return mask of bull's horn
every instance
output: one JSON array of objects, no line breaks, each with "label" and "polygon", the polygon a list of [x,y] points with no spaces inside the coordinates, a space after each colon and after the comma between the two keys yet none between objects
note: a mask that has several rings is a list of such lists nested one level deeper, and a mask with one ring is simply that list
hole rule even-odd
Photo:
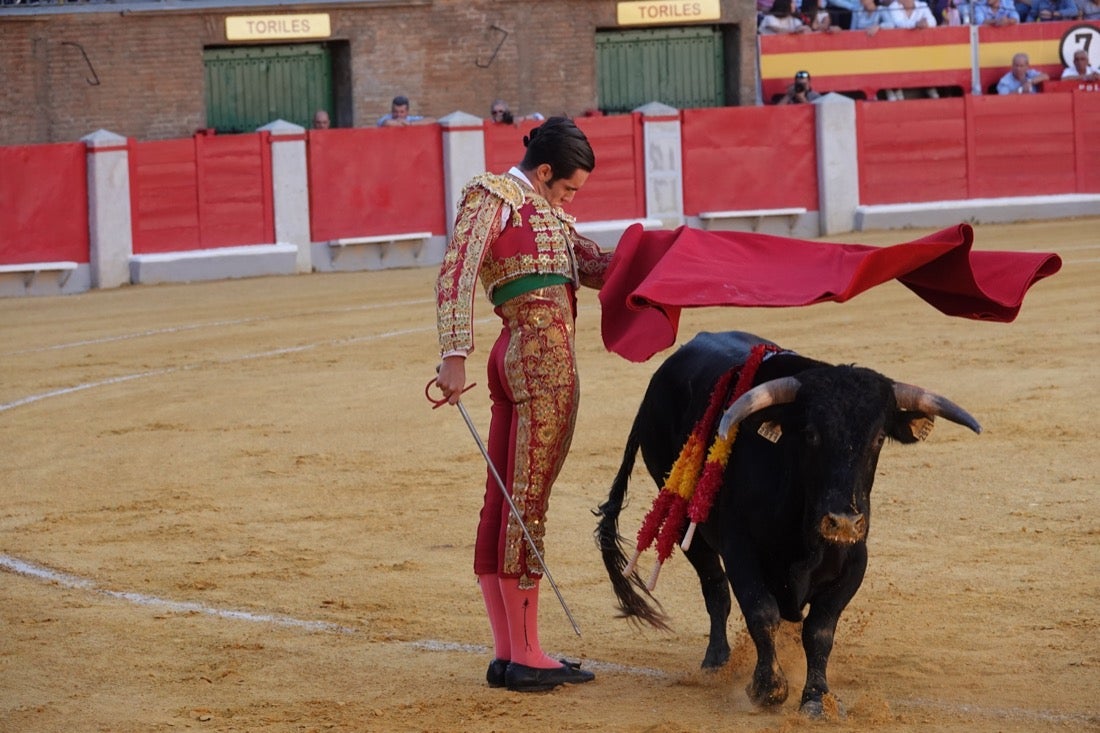
[{"label": "bull's horn", "polygon": [[783,377],[766,382],[747,391],[732,403],[725,411],[719,425],[719,432],[723,439],[727,438],[730,429],[752,414],[772,405],[789,403],[793,401],[801,385],[798,379],[794,377]]},{"label": "bull's horn", "polygon": [[965,410],[946,398],[917,386],[901,383],[894,383],[895,398],[899,408],[903,410],[914,411],[937,416],[967,427],[976,433],[981,433],[982,429],[977,420]]}]

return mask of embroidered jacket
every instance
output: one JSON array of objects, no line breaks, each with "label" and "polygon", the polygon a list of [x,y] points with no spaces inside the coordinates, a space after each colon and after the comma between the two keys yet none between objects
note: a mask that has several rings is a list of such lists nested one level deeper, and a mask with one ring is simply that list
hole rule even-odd
[{"label": "embroidered jacket", "polygon": [[[472,179],[465,187],[454,230],[442,263],[436,286],[439,339],[442,354],[473,351],[473,304],[475,281],[479,278],[490,300],[496,287],[527,275],[562,275],[576,285],[601,288],[612,255],[574,230],[574,219],[512,176],[485,173]],[[504,222],[505,207],[511,210]]]}]

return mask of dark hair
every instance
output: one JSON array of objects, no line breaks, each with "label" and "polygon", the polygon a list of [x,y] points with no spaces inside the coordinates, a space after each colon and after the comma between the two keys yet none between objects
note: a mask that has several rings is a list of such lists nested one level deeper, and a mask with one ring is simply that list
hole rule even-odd
[{"label": "dark hair", "polygon": [[775,0],[771,9],[770,14],[778,18],[788,17],[793,14],[793,5],[791,0]]},{"label": "dark hair", "polygon": [[519,168],[529,172],[543,164],[549,164],[552,172],[551,182],[558,179],[569,178],[579,169],[590,173],[595,168],[595,156],[587,138],[570,118],[559,116],[549,118],[523,138],[526,151]]},{"label": "dark hair", "polygon": [[406,96],[402,95],[398,95],[393,98],[392,103],[393,106],[409,106],[409,100]]}]

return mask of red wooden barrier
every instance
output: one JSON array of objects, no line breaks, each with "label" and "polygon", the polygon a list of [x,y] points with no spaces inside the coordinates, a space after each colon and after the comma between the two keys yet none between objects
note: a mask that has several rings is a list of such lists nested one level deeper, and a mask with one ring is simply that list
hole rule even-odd
[{"label": "red wooden barrier", "polygon": [[424,231],[439,235],[446,233],[441,128],[435,124],[403,127],[336,129],[308,132],[311,239],[318,242],[342,238]]},{"label": "red wooden barrier", "polygon": [[860,202],[866,205],[959,199],[1100,192],[1100,147],[1086,140],[1089,131],[1100,125],[1100,95],[1078,92],[1072,94],[988,95],[897,104],[857,103]]},{"label": "red wooden barrier", "polygon": [[21,264],[33,262],[62,261],[89,262],[88,206],[85,146],[83,142],[25,146],[0,147],[0,264]]},{"label": "red wooden barrier", "polygon": [[801,207],[814,212],[819,209],[816,163],[816,148],[813,105],[778,107],[751,107],[686,110],[682,111],[684,214],[696,215],[701,211]]},{"label": "red wooden barrier", "polygon": [[525,121],[512,125],[494,123],[488,120],[484,125],[484,136],[486,163],[486,170],[495,173],[504,173],[522,160],[525,150],[523,143],[523,137],[528,134],[531,129],[541,123],[534,121]]},{"label": "red wooden barrier", "polygon": [[579,195],[566,209],[580,221],[644,218],[646,214],[643,130],[643,121],[640,114],[588,117],[575,119],[577,124],[589,139],[596,157],[596,167]]},{"label": "red wooden barrier", "polygon": [[269,137],[267,133],[216,136],[197,135],[189,139],[141,142],[130,141],[130,174],[134,254],[147,254],[274,242],[274,231]]},{"label": "red wooden barrier", "polygon": [[860,203],[870,205],[891,203],[962,199],[967,197],[969,181],[967,163],[967,131],[963,97],[892,104],[856,102]]},{"label": "red wooden barrier", "polygon": [[[646,212],[644,166],[643,122],[640,114],[579,118],[574,120],[588,138],[596,157],[596,168],[577,197],[566,209],[581,222],[614,219],[644,218]],[[524,121],[520,126],[485,123],[486,168],[500,174],[520,162],[525,152],[522,139],[538,122]]]},{"label": "red wooden barrier", "polygon": [[1076,192],[1076,183],[1072,99],[1072,95],[1051,95],[987,96],[971,98],[966,106],[967,126],[974,132],[968,136],[971,174],[969,198],[1069,193]]}]

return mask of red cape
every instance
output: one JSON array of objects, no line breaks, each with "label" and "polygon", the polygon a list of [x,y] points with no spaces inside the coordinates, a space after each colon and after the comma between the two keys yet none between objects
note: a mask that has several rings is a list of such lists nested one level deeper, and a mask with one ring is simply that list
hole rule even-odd
[{"label": "red cape", "polygon": [[764,307],[802,306],[826,301],[843,302],[885,281],[897,279],[935,308],[948,315],[1002,322],[1015,320],[1029,286],[1061,269],[1061,260],[1056,254],[973,250],[973,229],[964,223],[911,242],[884,247],[816,242],[754,233],[706,231],[683,226],[674,230],[647,231],[638,223],[623,232],[599,295],[602,306],[602,332],[606,349],[640,363],[675,343],[680,311],[686,307],[721,306]]}]

